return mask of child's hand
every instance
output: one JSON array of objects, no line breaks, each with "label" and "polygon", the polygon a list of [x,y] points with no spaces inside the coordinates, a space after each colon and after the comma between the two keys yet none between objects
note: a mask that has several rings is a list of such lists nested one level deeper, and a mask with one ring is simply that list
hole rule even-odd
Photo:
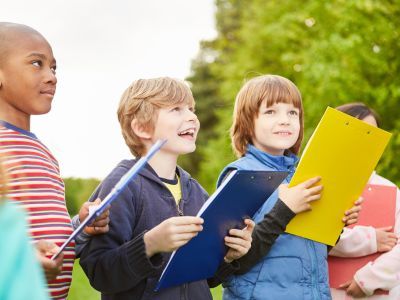
[{"label": "child's hand", "polygon": [[354,206],[345,212],[345,216],[342,219],[342,220],[345,224],[345,226],[351,225],[352,224],[357,223],[358,219],[358,215],[361,210],[361,203],[362,203],[364,199],[362,197],[358,197],[360,198],[354,203]]},{"label": "child's hand", "polygon": [[283,184],[279,186],[279,198],[296,214],[304,211],[311,210],[310,202],[320,199],[323,187],[322,185],[312,186],[321,180],[321,177],[314,177],[297,185],[293,187],[289,188],[287,184]]},{"label": "child's hand", "polygon": [[389,227],[375,228],[376,233],[377,249],[378,252],[386,252],[391,250],[397,243],[398,238],[397,237],[393,232],[389,232],[393,229],[390,225]]},{"label": "child's hand", "polygon": [[352,280],[340,285],[338,289],[342,289],[346,290],[346,294],[355,298],[359,298],[367,296],[359,286],[355,280],[354,279]]},{"label": "child's hand", "polygon": [[144,241],[146,248],[146,253],[148,257],[150,257],[157,253],[164,252],[172,252],[185,244],[194,237],[203,229],[202,225],[204,221],[203,218],[191,216],[183,216],[179,217],[172,217],[164,221],[149,231],[144,234]]},{"label": "child's hand", "polygon": [[[107,233],[109,230],[109,221],[110,223],[109,214],[109,208],[108,208],[88,226],[85,227],[84,232],[90,235],[95,235]],[[93,202],[85,202],[82,206],[79,212],[79,219],[81,222],[85,220],[88,216],[90,211],[89,207],[98,205],[102,202],[101,201],[100,199],[97,199]]]},{"label": "child's hand", "polygon": [[243,230],[237,229],[229,229],[229,236],[225,236],[225,245],[230,248],[223,260],[228,263],[232,262],[234,260],[238,259],[246,254],[249,250],[251,246],[252,238],[252,234],[255,224],[251,219],[245,219],[244,222],[246,226]]},{"label": "child's hand", "polygon": [[53,280],[61,273],[62,267],[63,257],[63,253],[60,253],[56,259],[52,260],[53,259],[49,258],[58,252],[59,248],[56,244],[44,240],[40,240],[35,244],[37,252],[37,257],[44,271],[47,282]]}]

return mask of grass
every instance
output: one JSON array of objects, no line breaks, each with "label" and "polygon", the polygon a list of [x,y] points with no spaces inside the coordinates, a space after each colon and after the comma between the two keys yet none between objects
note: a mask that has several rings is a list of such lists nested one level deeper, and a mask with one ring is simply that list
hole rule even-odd
[{"label": "grass", "polygon": [[[69,293],[68,300],[79,300],[83,299],[88,300],[100,300],[100,293],[91,287],[87,278],[79,264],[79,260],[76,260],[74,265],[73,274],[73,278],[71,287]],[[222,300],[222,290],[221,286],[218,287],[211,290],[214,300]]]}]

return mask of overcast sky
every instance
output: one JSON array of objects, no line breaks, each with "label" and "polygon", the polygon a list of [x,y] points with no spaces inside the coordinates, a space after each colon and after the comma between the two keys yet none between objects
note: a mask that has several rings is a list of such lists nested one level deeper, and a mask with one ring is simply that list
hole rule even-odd
[{"label": "overcast sky", "polygon": [[117,106],[122,92],[134,79],[167,76],[183,79],[190,74],[190,62],[197,54],[201,40],[214,38],[216,34],[214,22],[215,7],[212,0],[90,0],[17,0],[7,1],[3,0],[0,6],[0,20],[26,24],[41,32],[50,43],[57,61],[57,70],[58,84],[52,110],[48,115],[33,116],[31,129],[50,149],[60,162],[62,177],[91,177],[104,178],[121,159],[131,157],[122,137],[116,115]]}]

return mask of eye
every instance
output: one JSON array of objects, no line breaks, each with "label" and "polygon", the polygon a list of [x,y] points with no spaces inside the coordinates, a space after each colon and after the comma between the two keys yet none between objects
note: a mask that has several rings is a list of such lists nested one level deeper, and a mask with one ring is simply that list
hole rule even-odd
[{"label": "eye", "polygon": [[292,110],[288,113],[292,116],[297,116],[298,115],[298,111],[294,110]]},{"label": "eye", "polygon": [[271,109],[267,109],[264,113],[265,114],[271,115],[275,113],[275,110]]},{"label": "eye", "polygon": [[195,108],[193,107],[189,107],[189,110],[193,113],[195,113]]},{"label": "eye", "polygon": [[55,65],[51,67],[52,72],[55,74],[56,72],[57,66]]},{"label": "eye", "polygon": [[176,107],[174,107],[170,110],[173,112],[178,112],[182,109],[178,106]]},{"label": "eye", "polygon": [[37,67],[41,67],[42,65],[42,61],[38,60],[35,60],[31,62],[32,65]]}]

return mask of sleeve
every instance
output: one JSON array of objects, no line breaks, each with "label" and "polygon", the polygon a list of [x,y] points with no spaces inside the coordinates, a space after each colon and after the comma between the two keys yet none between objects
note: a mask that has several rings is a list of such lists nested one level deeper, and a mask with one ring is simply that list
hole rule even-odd
[{"label": "sleeve", "polygon": [[[134,236],[135,212],[135,201],[137,197],[133,191],[137,191],[141,187],[137,187],[138,178],[132,182],[127,188],[122,191],[116,202],[115,200],[110,208],[110,214],[111,220],[109,226],[110,228],[108,233],[103,235],[93,236],[84,249],[81,255],[80,263],[88,278],[92,286],[97,290],[104,293],[119,293],[133,288],[143,280],[153,274],[160,269],[163,263],[162,256],[157,254],[150,258],[146,256],[143,236],[145,232],[143,232]],[[119,179],[120,175],[114,178],[110,178],[103,182],[98,194],[91,197],[103,197],[108,194],[110,190]]]},{"label": "sleeve", "polygon": [[252,244],[248,254],[237,260],[239,264],[239,269],[234,274],[245,274],[265,256],[267,255],[273,244],[280,234],[283,233],[287,225],[295,215],[285,203],[278,199],[275,205],[269,213],[265,215],[263,220],[255,226],[252,236]]},{"label": "sleeve", "polygon": [[332,256],[343,257],[357,257],[369,255],[377,252],[376,232],[373,226],[356,226],[353,228],[344,228],[342,233],[338,242],[332,249],[328,254]]},{"label": "sleeve", "polygon": [[[356,272],[354,279],[366,295],[372,295],[376,289],[390,290],[395,287],[400,285],[400,244],[397,244],[392,250],[383,254],[377,258],[374,262],[370,262]],[[397,192],[396,205],[396,215],[395,232],[398,236],[400,233],[400,221],[399,217],[400,193],[398,188]]]},{"label": "sleeve", "polygon": [[239,270],[240,266],[240,265],[237,260],[235,260],[230,263],[222,262],[217,271],[212,278],[207,279],[208,284],[210,288],[213,288],[219,285],[223,282],[227,281],[228,277],[232,275],[237,271]]},{"label": "sleeve", "polygon": [[[76,257],[80,257],[80,255],[86,245],[90,239],[91,237],[92,236],[88,234],[83,231],[76,237],[75,242],[75,247]],[[80,225],[79,215],[75,215],[72,219],[71,223],[72,223],[73,230],[76,230]]]}]

